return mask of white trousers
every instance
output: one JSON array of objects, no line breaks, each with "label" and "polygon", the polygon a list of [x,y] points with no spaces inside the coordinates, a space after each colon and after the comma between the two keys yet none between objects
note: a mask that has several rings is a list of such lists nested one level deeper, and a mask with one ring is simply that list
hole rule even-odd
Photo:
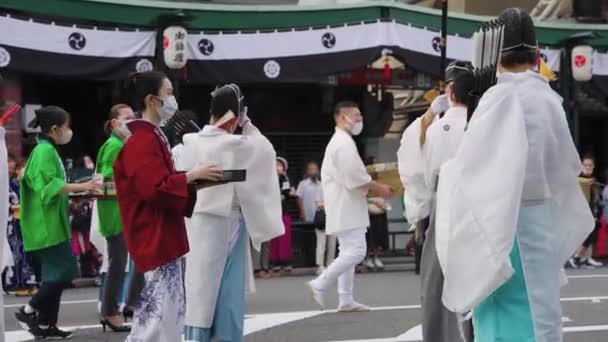
[{"label": "white trousers", "polygon": [[323,266],[329,266],[333,262],[335,258],[336,246],[337,241],[335,236],[331,235],[326,235],[325,231],[319,230],[315,230],[316,234],[316,265],[320,267]]},{"label": "white trousers", "polygon": [[354,300],[353,294],[355,267],[365,258],[367,252],[366,233],[366,228],[345,231],[337,234],[337,238],[340,246],[340,251],[338,256],[321,275],[312,282],[312,286],[321,291],[325,291],[338,280],[338,290],[340,306],[352,304]]}]

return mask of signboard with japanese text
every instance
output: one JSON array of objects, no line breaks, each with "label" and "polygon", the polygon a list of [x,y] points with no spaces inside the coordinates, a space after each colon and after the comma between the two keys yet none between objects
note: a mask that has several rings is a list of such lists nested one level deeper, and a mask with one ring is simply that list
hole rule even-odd
[{"label": "signboard with japanese text", "polygon": [[187,32],[185,28],[178,26],[170,26],[165,29],[163,33],[163,41],[164,61],[168,68],[173,69],[181,69],[186,65],[188,58],[186,46],[187,38]]}]

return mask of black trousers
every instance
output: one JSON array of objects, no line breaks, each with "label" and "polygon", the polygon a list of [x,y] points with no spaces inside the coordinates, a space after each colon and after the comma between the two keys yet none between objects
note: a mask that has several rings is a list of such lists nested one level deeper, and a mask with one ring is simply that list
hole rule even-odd
[{"label": "black trousers", "polygon": [[39,324],[53,326],[57,324],[60,307],[62,292],[72,284],[69,282],[44,282],[37,293],[32,298],[28,304],[39,312]]},{"label": "black trousers", "polygon": [[583,247],[587,248],[597,243],[600,226],[599,222],[596,219],[596,223],[594,229],[583,243]]}]

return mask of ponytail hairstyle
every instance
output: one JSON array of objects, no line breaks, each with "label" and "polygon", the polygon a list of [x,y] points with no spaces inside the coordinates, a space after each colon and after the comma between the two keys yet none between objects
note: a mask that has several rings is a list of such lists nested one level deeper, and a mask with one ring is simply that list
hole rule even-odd
[{"label": "ponytail hairstyle", "polygon": [[126,98],[127,102],[135,112],[141,113],[146,109],[145,100],[148,95],[152,95],[157,96],[164,81],[167,77],[164,73],[156,71],[146,71],[148,72],[136,73],[130,75],[126,82],[125,88],[126,92]]},{"label": "ponytail hairstyle", "polygon": [[69,113],[60,107],[56,106],[46,106],[39,109],[35,110],[35,119],[31,121],[28,125],[28,127],[33,128],[40,128],[43,135],[47,135],[50,131],[53,126],[63,126],[67,122],[71,121],[71,117]]},{"label": "ponytail hairstyle", "polygon": [[104,132],[109,136],[112,132],[113,128],[112,127],[112,120],[117,119],[120,115],[120,110],[126,108],[130,108],[128,105],[124,104],[120,103],[122,104],[117,104],[112,107],[109,113],[109,116],[107,121],[105,121],[104,126]]}]

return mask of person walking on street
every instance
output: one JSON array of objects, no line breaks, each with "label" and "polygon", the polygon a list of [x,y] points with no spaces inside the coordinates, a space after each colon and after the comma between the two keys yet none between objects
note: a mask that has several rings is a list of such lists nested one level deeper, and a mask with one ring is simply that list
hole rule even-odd
[{"label": "person walking on street", "polygon": [[367,207],[366,195],[370,193],[385,198],[390,198],[393,192],[390,186],[373,181],[365,168],[353,138],[361,133],[363,126],[363,119],[357,103],[351,102],[341,102],[336,105],[334,113],[334,118],[336,125],[336,130],[327,147],[322,165],[321,175],[326,215],[326,230],[328,234],[336,235],[340,245],[340,253],[334,262],[319,276],[307,284],[315,300],[321,307],[325,308],[325,297],[329,286],[338,281],[339,307],[339,312],[369,311],[369,307],[355,301],[353,292],[355,268],[366,256],[367,250],[365,235],[370,222]]},{"label": "person walking on street", "polygon": [[70,114],[58,106],[47,106],[35,111],[36,116],[30,127],[40,127],[42,134],[38,137],[37,144],[27,162],[20,190],[22,231],[25,251],[30,254],[33,261],[41,271],[42,285],[39,290],[27,304],[21,307],[15,315],[20,324],[38,339],[70,338],[73,333],[57,328],[61,297],[64,289],[68,288],[78,272],[76,260],[72,253],[70,241],[70,227],[68,215],[68,193],[92,191],[99,188],[98,184],[92,181],[78,184],[67,184],[65,170],[56,145],[65,145],[71,141]]},{"label": "person walking on street", "polygon": [[598,188],[594,174],[595,166],[595,159],[591,155],[587,155],[582,158],[582,171],[579,177],[589,179],[594,182],[591,187],[591,192],[590,207],[596,220],[595,226],[593,230],[578,249],[572,258],[569,258],[567,266],[574,268],[586,268],[591,269],[602,266],[604,264],[592,258],[593,249],[597,242],[600,228],[599,216],[600,210],[600,194],[601,190]]},{"label": "person walking on street", "polygon": [[197,166],[185,173],[177,172],[171,155],[169,142],[160,128],[160,123],[169,119],[178,109],[171,81],[162,73],[153,71],[131,75],[127,86],[132,109],[141,112],[142,119],[126,123],[131,135],[121,150],[114,164],[114,177],[127,249],[138,271],[144,273],[145,283],[135,310],[132,331],[125,341],[132,342],[164,342],[181,340],[184,329],[185,302],[184,283],[184,255],[188,253],[189,249],[184,217],[191,216],[196,200],[196,183],[201,180],[218,181],[221,177],[221,170],[213,166]]},{"label": "person walking on street", "polygon": [[[113,331],[130,331],[129,327],[123,325],[124,321],[118,311],[119,300],[121,296],[125,277],[125,269],[128,259],[128,253],[124,238],[118,203],[114,197],[109,199],[98,199],[97,206],[100,232],[107,242],[108,264],[108,270],[104,283],[101,313],[101,323],[104,331],[108,327]],[[97,161],[97,172],[103,176],[104,182],[113,182],[114,163],[126,140],[130,134],[125,125],[126,122],[136,118],[130,106],[123,104],[117,104],[111,108],[109,120],[106,122],[105,129],[109,137],[99,150]],[[129,291],[126,307],[133,307],[143,286],[144,279],[142,273],[134,272],[130,280]]]}]

